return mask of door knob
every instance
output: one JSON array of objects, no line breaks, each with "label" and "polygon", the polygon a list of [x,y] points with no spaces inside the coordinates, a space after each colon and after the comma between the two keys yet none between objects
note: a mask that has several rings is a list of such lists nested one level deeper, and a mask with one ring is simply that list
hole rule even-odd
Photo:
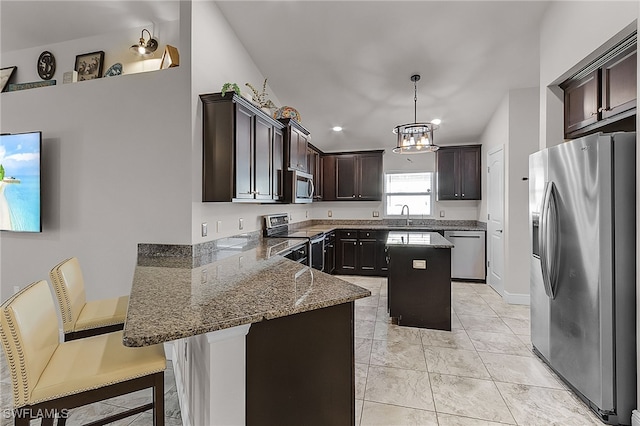
[{"label": "door knob", "polygon": [[503,233],[503,230],[502,229],[498,229],[497,232],[502,233]]}]

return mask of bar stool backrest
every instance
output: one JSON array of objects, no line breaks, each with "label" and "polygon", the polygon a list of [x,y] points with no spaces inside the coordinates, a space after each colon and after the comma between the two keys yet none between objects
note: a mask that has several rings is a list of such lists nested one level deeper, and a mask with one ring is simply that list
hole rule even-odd
[{"label": "bar stool backrest", "polygon": [[83,275],[80,266],[79,260],[75,257],[71,257],[61,262],[50,271],[50,276],[60,307],[63,326],[64,333],[73,332],[75,324],[86,302],[86,296]]},{"label": "bar stool backrest", "polygon": [[0,308],[0,336],[11,372],[13,388],[14,404],[16,408],[26,405],[32,392],[47,364],[59,344],[58,323],[55,304],[48,283],[42,280],[31,284],[6,301]]}]

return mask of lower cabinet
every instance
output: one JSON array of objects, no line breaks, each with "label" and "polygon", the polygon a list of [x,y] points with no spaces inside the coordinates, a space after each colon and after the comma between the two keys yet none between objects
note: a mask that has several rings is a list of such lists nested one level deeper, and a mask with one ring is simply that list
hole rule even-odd
[{"label": "lower cabinet", "polygon": [[338,230],[336,240],[336,265],[335,269],[337,274],[374,275],[386,275],[386,257],[384,251],[384,241],[387,231],[367,230]]}]

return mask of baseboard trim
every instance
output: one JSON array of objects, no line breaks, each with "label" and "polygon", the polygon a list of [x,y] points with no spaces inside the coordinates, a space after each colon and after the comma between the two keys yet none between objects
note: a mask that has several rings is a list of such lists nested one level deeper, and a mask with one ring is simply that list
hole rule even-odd
[{"label": "baseboard trim", "polygon": [[631,416],[632,423],[631,421],[632,426],[640,426],[640,412],[637,410],[633,410],[632,413],[632,418]]},{"label": "baseboard trim", "polygon": [[509,293],[508,291],[504,290],[503,298],[507,303],[512,304],[526,305],[530,305],[530,295],[528,294],[517,294]]}]

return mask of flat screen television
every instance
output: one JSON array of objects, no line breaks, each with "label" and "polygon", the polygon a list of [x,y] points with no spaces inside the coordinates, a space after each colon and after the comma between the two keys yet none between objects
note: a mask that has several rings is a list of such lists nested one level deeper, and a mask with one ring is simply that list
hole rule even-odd
[{"label": "flat screen television", "polygon": [[0,230],[18,232],[42,232],[41,207],[41,152],[42,142],[41,131],[15,134],[0,134]]}]

